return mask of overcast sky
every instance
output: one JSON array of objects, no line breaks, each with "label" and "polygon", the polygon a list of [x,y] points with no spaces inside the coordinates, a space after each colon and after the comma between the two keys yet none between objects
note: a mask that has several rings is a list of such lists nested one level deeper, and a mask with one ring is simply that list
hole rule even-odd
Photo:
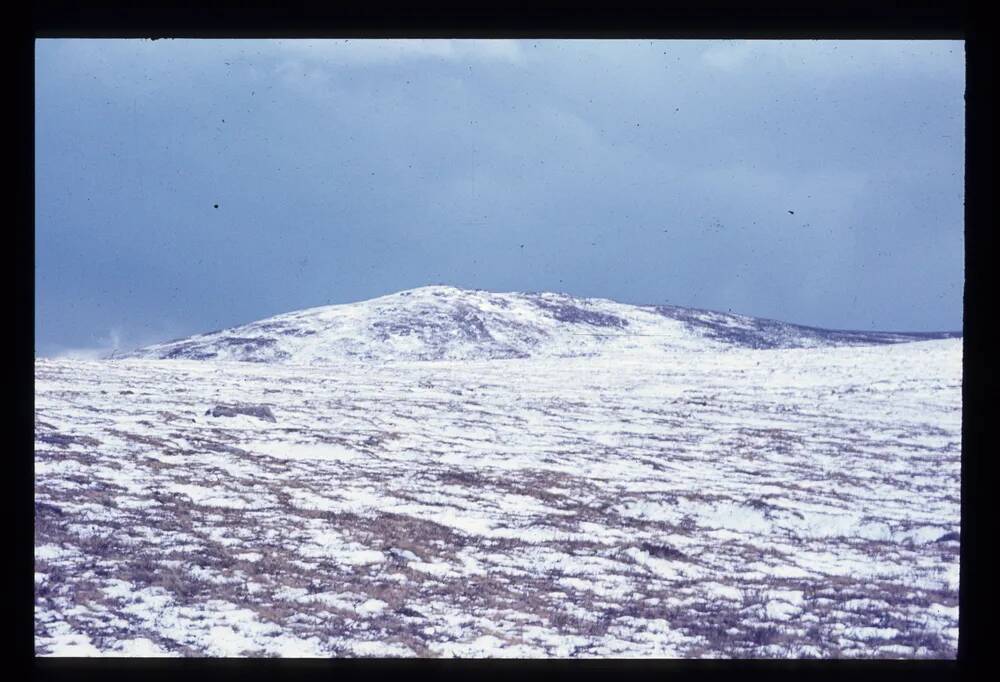
[{"label": "overcast sky", "polygon": [[51,355],[124,348],[229,326],[300,308],[355,301],[433,283],[502,291],[557,291],[637,303],[673,303],[842,329],[961,330],[963,271],[964,50],[961,41],[391,41],[39,40],[36,47],[36,352]]}]

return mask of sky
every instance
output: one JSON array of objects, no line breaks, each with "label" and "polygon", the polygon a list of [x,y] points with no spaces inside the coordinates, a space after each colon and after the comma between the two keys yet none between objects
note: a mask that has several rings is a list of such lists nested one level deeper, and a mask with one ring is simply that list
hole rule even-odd
[{"label": "sky", "polygon": [[642,304],[670,303],[838,329],[913,331],[962,329],[965,45],[960,41],[286,40],[46,40],[36,41],[35,112],[35,344],[37,356],[92,356],[240,324],[296,309],[357,301],[434,283],[499,291],[554,291]]}]

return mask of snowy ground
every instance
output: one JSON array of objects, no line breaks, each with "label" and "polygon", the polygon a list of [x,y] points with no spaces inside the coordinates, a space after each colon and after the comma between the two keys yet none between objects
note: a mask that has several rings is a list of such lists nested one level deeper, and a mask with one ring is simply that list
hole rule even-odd
[{"label": "snowy ground", "polygon": [[[38,655],[184,656],[847,657],[955,657],[958,631],[959,497],[962,341],[958,339],[853,348],[678,351],[610,357],[302,366],[172,360],[36,361],[35,641]],[[217,403],[268,405],[275,418],[206,416]]]}]

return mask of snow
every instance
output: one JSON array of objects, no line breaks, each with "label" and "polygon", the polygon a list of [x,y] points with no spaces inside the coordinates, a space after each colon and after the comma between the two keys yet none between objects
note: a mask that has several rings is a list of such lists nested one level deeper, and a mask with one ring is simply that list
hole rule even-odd
[{"label": "snow", "polygon": [[100,656],[102,652],[93,645],[89,637],[85,634],[76,634],[56,639],[49,645],[50,648],[49,655],[57,657],[93,657]]},{"label": "snow", "polygon": [[[892,334],[831,332],[737,315],[664,306],[636,306],[603,299],[581,299],[562,294],[493,293],[432,285],[351,304],[334,305],[292,312],[233,328],[141,349],[123,357],[209,359],[316,365],[348,361],[469,360],[532,357],[559,358],[648,353],[665,349],[696,351],[721,350],[734,345],[758,348],[793,347],[808,348],[908,341],[927,337]],[[666,399],[674,389],[647,385],[638,388],[641,396]],[[251,428],[250,418],[238,418]]]},{"label": "snow", "polygon": [[411,569],[432,575],[438,576],[442,576],[450,574],[454,572],[450,564],[437,562],[433,563],[423,562],[409,562],[408,565]]},{"label": "snow", "polygon": [[44,545],[40,546],[36,546],[34,550],[35,559],[52,560],[62,558],[72,554],[72,552],[64,548],[54,545]]},{"label": "snow", "polygon": [[339,461],[349,461],[357,459],[361,456],[357,451],[333,444],[292,443],[288,442],[267,442],[250,445],[248,449],[281,459],[308,459]]},{"label": "snow", "polygon": [[385,609],[387,605],[386,602],[376,599],[369,599],[354,608],[359,615],[365,616],[379,613]]},{"label": "snow", "polygon": [[174,485],[165,489],[165,492],[185,495],[193,500],[196,504],[234,509],[245,509],[251,507],[251,503],[239,497],[222,494],[216,489],[193,485]]},{"label": "snow", "polygon": [[723,599],[737,601],[741,601],[743,597],[742,591],[734,587],[717,583],[709,583],[704,586],[706,593],[710,594],[719,599]]},{"label": "snow", "polygon": [[121,640],[113,652],[115,656],[128,657],[153,658],[156,657],[172,657],[178,654],[167,651],[148,638],[141,637],[139,638]]},{"label": "snow", "polygon": [[[283,339],[273,347],[290,354],[273,362],[143,357],[112,361],[36,360],[36,418],[52,427],[35,431],[35,645],[40,656],[513,656],[517,657],[780,656],[954,657],[958,633],[959,543],[937,540],[960,529],[961,338],[850,346],[850,338],[777,329],[743,318],[673,311],[666,315],[608,301],[463,292],[433,287],[361,304],[287,314],[244,332]],[[204,417],[209,406],[236,402],[270,406],[278,421]],[[479,342],[449,327],[418,328],[477,311],[495,341]],[[395,359],[377,335],[404,320],[410,332],[391,331],[408,350]],[[741,325],[758,340],[799,346],[754,348],[723,335]],[[504,346],[536,349],[526,357],[491,357]],[[754,632],[773,627],[781,644],[760,645]],[[625,327],[558,320],[573,314],[592,321],[627,320]],[[192,340],[221,348],[218,333]],[[620,335],[654,327],[662,337]],[[585,327],[612,337],[571,336]]]},{"label": "snow", "polygon": [[386,559],[382,552],[371,550],[359,550],[357,551],[350,551],[341,553],[339,557],[343,562],[358,565],[364,565],[380,563]]},{"label": "snow", "polygon": [[388,643],[380,641],[364,641],[351,644],[353,652],[356,656],[366,657],[375,657],[380,658],[413,656],[414,652],[409,647],[396,643]]}]

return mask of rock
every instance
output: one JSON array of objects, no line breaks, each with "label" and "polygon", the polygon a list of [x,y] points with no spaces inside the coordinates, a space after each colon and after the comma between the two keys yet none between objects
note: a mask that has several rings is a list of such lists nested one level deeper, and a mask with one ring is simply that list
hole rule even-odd
[{"label": "rock", "polygon": [[420,612],[407,606],[403,606],[395,610],[397,613],[403,616],[415,618],[425,619],[427,617]]},{"label": "rock", "polygon": [[35,438],[37,442],[45,443],[51,445],[55,445],[64,448],[75,445],[79,445],[93,447],[101,444],[99,440],[88,436],[77,436],[53,431],[35,433]]},{"label": "rock", "polygon": [[269,406],[263,405],[257,405],[238,403],[233,404],[218,404],[205,412],[206,416],[219,417],[233,417],[241,414],[254,417],[269,422],[277,422]]}]

